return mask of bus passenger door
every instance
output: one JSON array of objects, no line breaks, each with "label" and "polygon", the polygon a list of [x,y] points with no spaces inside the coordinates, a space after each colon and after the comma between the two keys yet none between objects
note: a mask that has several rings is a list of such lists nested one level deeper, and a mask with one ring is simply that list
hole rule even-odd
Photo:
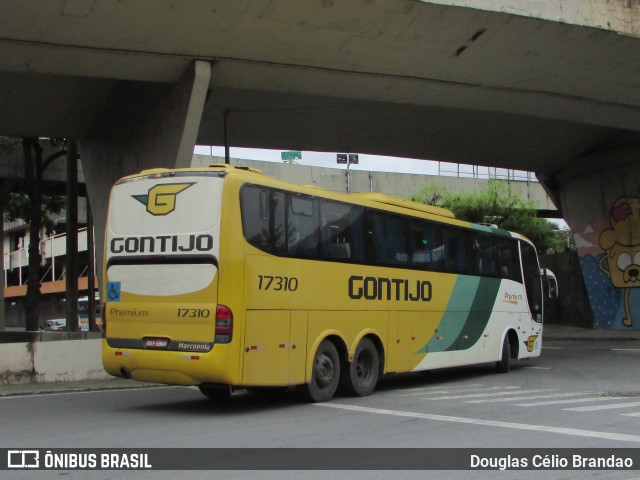
[{"label": "bus passenger door", "polygon": [[521,242],[522,258],[522,265],[525,287],[528,303],[532,318],[536,323],[542,323],[543,307],[543,296],[540,269],[539,269],[537,256],[534,248],[525,242]]}]

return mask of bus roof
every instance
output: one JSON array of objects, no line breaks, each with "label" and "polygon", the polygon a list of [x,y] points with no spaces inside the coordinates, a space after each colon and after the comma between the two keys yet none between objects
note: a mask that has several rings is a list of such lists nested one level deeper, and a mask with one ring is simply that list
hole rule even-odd
[{"label": "bus roof", "polygon": [[301,185],[277,179],[263,174],[261,170],[256,168],[226,164],[212,164],[206,167],[196,167],[173,169],[161,168],[149,169],[121,179],[121,181],[143,176],[163,176],[176,173],[205,172],[236,175],[250,181],[254,178],[257,183],[261,180],[268,182],[275,187],[286,188],[304,194],[315,195],[319,193],[325,197],[352,203],[355,199],[357,203],[371,205],[390,206],[398,208],[451,219],[455,222],[462,222],[475,226],[475,228],[483,231],[507,234],[526,241],[532,243],[529,239],[520,234],[480,224],[475,224],[457,219],[451,211],[445,208],[429,205],[414,201],[402,199],[389,194],[370,192],[359,192],[345,193],[332,191],[313,185]]},{"label": "bus roof", "polygon": [[455,218],[455,215],[450,210],[443,208],[409,200],[405,200],[391,195],[380,193],[366,193],[353,193],[349,195],[353,197],[359,198],[373,202],[396,206],[418,211],[446,217],[449,218]]}]

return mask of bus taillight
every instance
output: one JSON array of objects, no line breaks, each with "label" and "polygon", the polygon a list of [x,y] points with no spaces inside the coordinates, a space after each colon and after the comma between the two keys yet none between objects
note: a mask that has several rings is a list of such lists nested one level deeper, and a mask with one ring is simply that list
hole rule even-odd
[{"label": "bus taillight", "polygon": [[215,330],[215,343],[230,343],[232,338],[233,328],[233,314],[230,308],[224,305],[219,304],[216,309]]}]

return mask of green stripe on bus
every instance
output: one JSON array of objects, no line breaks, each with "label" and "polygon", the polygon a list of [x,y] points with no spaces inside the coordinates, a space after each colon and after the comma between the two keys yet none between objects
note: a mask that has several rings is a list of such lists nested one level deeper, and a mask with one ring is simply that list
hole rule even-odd
[{"label": "green stripe on bus", "polygon": [[459,275],[457,279],[447,307],[438,326],[438,330],[428,343],[415,353],[429,353],[467,349],[476,343],[488,323],[500,284],[502,280],[495,278],[485,278]]},{"label": "green stripe on bus", "polygon": [[467,320],[456,342],[448,350],[464,350],[469,348],[475,344],[485,330],[488,323],[494,307],[501,280],[496,278],[485,278],[481,279],[471,308],[469,312]]}]

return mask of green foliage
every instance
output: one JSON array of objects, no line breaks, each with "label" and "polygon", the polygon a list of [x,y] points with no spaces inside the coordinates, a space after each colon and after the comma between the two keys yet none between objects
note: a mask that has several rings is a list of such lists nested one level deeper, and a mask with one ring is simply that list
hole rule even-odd
[{"label": "green foliage", "polygon": [[475,223],[492,223],[502,229],[520,233],[530,239],[541,253],[560,250],[565,246],[556,233],[557,227],[551,222],[545,219],[537,217],[533,202],[523,200],[513,192],[508,181],[494,179],[490,179],[484,189],[476,193],[453,194],[440,184],[427,185],[421,192],[411,197],[412,200],[446,208],[452,211],[457,218]]},{"label": "green foliage", "polygon": [[[14,221],[20,219],[27,223],[31,223],[30,213],[31,203],[29,196],[25,193],[11,193],[4,207],[6,221]],[[56,196],[42,195],[41,214],[42,224],[48,236],[55,230],[55,216],[60,214],[65,206],[65,196]]]}]

